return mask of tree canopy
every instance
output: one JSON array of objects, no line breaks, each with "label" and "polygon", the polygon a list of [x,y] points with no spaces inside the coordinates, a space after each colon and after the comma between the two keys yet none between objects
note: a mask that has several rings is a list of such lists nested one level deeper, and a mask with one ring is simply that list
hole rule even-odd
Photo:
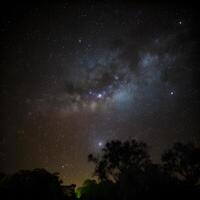
[{"label": "tree canopy", "polygon": [[95,163],[95,170],[94,174],[98,176],[98,177],[101,181],[106,180],[110,180],[116,182],[119,178],[122,173],[130,169],[137,169],[144,170],[145,166],[151,162],[150,160],[150,156],[147,150],[147,146],[145,143],[134,140],[122,142],[118,140],[113,140],[115,141],[108,142],[105,146],[102,151],[102,156],[98,158],[91,154],[88,157],[89,161],[91,161]]}]

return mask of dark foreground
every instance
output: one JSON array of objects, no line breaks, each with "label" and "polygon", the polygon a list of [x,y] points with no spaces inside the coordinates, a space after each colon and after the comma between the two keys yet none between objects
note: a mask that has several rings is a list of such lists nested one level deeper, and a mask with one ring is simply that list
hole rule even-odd
[{"label": "dark foreground", "polygon": [[21,170],[13,175],[0,174],[0,199],[5,200],[10,199],[33,200],[73,200],[77,199],[88,200],[107,200],[156,199],[191,199],[200,199],[200,148],[191,144],[185,144],[177,143],[170,149],[163,153],[160,164],[153,163],[147,150],[147,144],[133,140],[127,142],[114,141],[108,142],[103,149],[101,157],[97,157],[92,154],[88,156],[89,161],[93,162],[95,165],[94,175],[96,176],[98,181],[89,179],[85,181],[81,187],[79,188],[72,184],[67,186],[63,185],[58,173],[50,173],[44,169],[26,170]]}]

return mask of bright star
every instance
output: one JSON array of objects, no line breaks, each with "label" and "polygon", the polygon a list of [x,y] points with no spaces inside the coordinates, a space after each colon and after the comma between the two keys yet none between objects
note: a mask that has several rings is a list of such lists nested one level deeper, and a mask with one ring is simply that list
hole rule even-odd
[{"label": "bright star", "polygon": [[98,98],[102,98],[102,94],[98,94],[97,97]]},{"label": "bright star", "polygon": [[170,95],[174,95],[174,92],[172,91],[171,90]]},{"label": "bright star", "polygon": [[98,146],[101,147],[103,146],[103,143],[102,142],[98,142]]},{"label": "bright star", "polygon": [[116,75],[114,76],[115,80],[118,80],[120,78]]}]

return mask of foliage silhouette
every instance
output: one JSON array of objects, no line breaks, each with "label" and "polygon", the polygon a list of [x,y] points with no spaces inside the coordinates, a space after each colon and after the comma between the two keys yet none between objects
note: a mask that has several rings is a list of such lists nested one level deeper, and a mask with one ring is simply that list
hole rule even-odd
[{"label": "foliage silhouette", "polygon": [[107,142],[100,155],[94,155],[90,154],[88,157],[89,161],[95,163],[94,174],[98,179],[93,180],[89,179],[84,182],[82,186],[76,189],[76,196],[75,193],[75,185],[64,186],[61,181],[57,172],[53,174],[43,169],[27,170],[22,170],[10,176],[0,172],[0,199],[42,200],[73,200],[77,199],[84,200],[110,200],[153,199],[166,200],[171,198],[182,199],[194,199],[200,197],[200,148],[191,144],[176,143],[172,148],[164,152],[162,155],[160,164],[155,163],[152,161],[146,144],[135,140],[126,141],[122,142],[118,140]]},{"label": "foliage silhouette", "polygon": [[88,179],[89,180],[84,181],[83,185],[77,189],[76,193],[79,194],[76,196],[82,200],[100,200],[105,199],[103,200],[110,199],[116,199],[115,194],[116,194],[115,191],[116,191],[115,186],[112,182],[109,181],[105,182],[101,182],[97,183],[96,180],[92,180]]},{"label": "foliage silhouette", "polygon": [[103,153],[102,157],[98,158],[91,154],[88,156],[88,160],[94,162],[96,166],[95,165],[95,170],[94,174],[98,176],[99,180],[104,181],[110,180],[114,182],[118,181],[121,174],[130,169],[133,168],[136,170],[144,170],[145,166],[151,163],[150,156],[147,151],[147,146],[146,144],[141,142],[137,142],[136,140],[127,141],[123,143],[119,140],[115,140],[115,141],[108,142],[103,149]]},{"label": "foliage silhouette", "polygon": [[38,200],[42,199],[55,200],[62,200],[67,199],[64,194],[61,184],[62,182],[59,178],[57,173],[52,174],[43,169],[36,169],[31,171],[27,170],[21,170],[13,175],[9,176],[2,181],[0,186],[1,188],[1,196],[3,196],[3,199],[23,199],[21,200],[28,199],[33,200],[38,199]]},{"label": "foliage silhouette", "polygon": [[[108,142],[102,150],[102,155],[98,157],[91,154],[88,157],[89,161],[93,162],[95,165],[94,175],[98,178],[100,184],[112,183],[112,193],[114,198],[110,199],[121,199],[125,200],[134,199],[145,199],[149,198],[160,199],[179,198],[185,199],[194,198],[196,195],[200,197],[199,178],[199,171],[200,169],[199,160],[200,153],[199,148],[195,147],[191,144],[175,144],[173,148],[165,152],[162,157],[163,164],[157,164],[153,163],[147,150],[147,145],[141,142],[137,142],[136,140],[122,142],[116,141]],[[180,173],[184,173],[185,181],[181,180]],[[110,191],[104,196],[111,196]],[[98,194],[93,198],[88,199],[98,199]],[[106,191],[102,191],[102,193],[106,193]],[[103,199],[109,199],[108,197]]]},{"label": "foliage silhouette", "polygon": [[199,183],[200,177],[200,148],[195,146],[190,143],[189,144],[175,143],[173,147],[162,155],[162,159],[164,166],[164,167],[170,174],[178,176],[180,178],[186,183],[190,185],[195,185]]}]

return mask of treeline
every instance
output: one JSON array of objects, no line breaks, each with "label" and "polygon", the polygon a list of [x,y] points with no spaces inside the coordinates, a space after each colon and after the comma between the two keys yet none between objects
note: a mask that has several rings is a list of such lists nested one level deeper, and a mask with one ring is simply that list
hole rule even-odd
[{"label": "treeline", "polygon": [[200,147],[192,144],[186,144],[178,143],[174,144],[172,148],[163,153],[159,164],[153,162],[149,153],[147,145],[145,143],[132,140],[123,142],[116,140],[108,142],[102,150],[101,154],[97,155],[90,154],[88,157],[89,161],[94,163],[95,168],[94,171],[95,180],[89,179],[85,181],[81,187],[75,189],[75,185],[64,186],[57,173],[52,174],[43,169],[36,169],[31,171],[27,170],[22,170],[10,176],[4,174],[0,174],[0,199],[28,199],[32,200],[35,199],[40,200],[44,199],[51,200],[73,200],[77,199],[86,200],[110,200],[155,199],[198,199],[200,196]]}]

